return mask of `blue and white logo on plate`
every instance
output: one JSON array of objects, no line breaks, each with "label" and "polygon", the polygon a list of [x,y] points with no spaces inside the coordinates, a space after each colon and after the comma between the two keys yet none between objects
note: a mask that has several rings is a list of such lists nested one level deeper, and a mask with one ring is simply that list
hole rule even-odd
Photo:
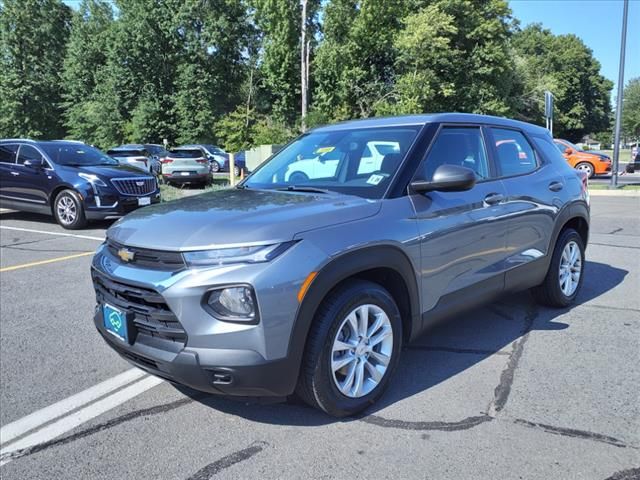
[{"label": "blue and white logo on plate", "polygon": [[123,341],[128,341],[126,321],[124,312],[107,304],[103,304],[103,312],[104,326],[107,331],[113,334]]}]

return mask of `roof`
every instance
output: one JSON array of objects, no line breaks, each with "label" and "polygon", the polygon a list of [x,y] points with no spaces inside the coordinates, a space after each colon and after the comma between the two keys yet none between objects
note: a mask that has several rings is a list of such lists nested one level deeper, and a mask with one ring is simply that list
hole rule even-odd
[{"label": "roof", "polygon": [[518,128],[531,133],[543,134],[547,134],[548,130],[540,126],[503,117],[476,114],[460,113],[435,113],[433,114],[423,114],[387,117],[380,117],[356,120],[352,120],[330,125],[323,126],[313,129],[314,132],[326,132],[344,130],[356,128],[367,128],[401,126],[405,126],[424,125],[430,123],[480,123],[498,126]]}]

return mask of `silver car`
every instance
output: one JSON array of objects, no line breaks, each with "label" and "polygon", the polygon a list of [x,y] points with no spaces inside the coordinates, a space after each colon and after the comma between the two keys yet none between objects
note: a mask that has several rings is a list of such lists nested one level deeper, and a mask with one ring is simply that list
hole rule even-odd
[{"label": "silver car", "polygon": [[212,176],[209,161],[200,149],[184,148],[177,148],[171,150],[162,161],[162,176],[165,182],[177,184],[194,183],[204,185],[210,183]]},{"label": "silver car", "polygon": [[[315,129],[294,140],[235,188],[137,210],[114,224],[92,262],[92,275],[98,301],[94,323],[108,344],[130,362],[155,375],[202,391],[227,395],[284,397],[296,392],[311,405],[337,417],[358,413],[383,395],[397,366],[402,347],[440,320],[509,292],[530,288],[540,303],[561,308],[574,302],[584,279],[585,251],[589,230],[589,199],[586,177],[568,166],[544,128],[502,118],[464,114],[437,114],[354,121]],[[338,159],[334,169],[296,184],[285,178],[291,164],[310,155]],[[369,142],[393,142],[399,148],[385,155],[376,171],[361,172],[360,165]]]}]

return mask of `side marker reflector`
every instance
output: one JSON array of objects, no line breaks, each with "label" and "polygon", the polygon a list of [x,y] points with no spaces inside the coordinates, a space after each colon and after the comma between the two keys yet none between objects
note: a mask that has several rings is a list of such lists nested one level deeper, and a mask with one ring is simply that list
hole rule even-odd
[{"label": "side marker reflector", "polygon": [[301,303],[305,296],[311,284],[315,278],[317,274],[317,272],[311,272],[306,278],[302,284],[297,295],[298,302]]}]

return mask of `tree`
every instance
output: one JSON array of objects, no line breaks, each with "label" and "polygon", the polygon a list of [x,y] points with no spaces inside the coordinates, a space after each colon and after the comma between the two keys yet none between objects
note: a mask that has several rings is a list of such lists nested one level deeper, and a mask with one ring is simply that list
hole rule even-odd
[{"label": "tree", "polygon": [[554,35],[537,23],[529,26],[515,34],[513,44],[517,70],[521,84],[517,112],[521,119],[534,123],[543,124],[544,104],[543,106],[544,90],[550,90],[554,95],[554,134],[578,142],[585,134],[602,131],[610,128],[610,92],[614,84],[600,74],[600,63],[594,58],[591,50],[575,35]]},{"label": "tree", "polygon": [[622,125],[622,130],[625,135],[636,140],[640,139],[640,77],[636,77],[628,81],[628,82],[624,89],[623,94]]},{"label": "tree", "polygon": [[[102,129],[103,120],[98,117],[93,117],[89,102],[95,102],[94,91],[96,87],[103,79],[97,75],[103,75],[108,58],[108,51],[113,39],[113,27],[114,19],[111,4],[103,0],[83,0],[78,10],[73,16],[71,34],[67,45],[67,49],[62,76],[63,82],[63,101],[65,123],[69,134],[72,138],[96,142],[96,129]],[[101,141],[107,140],[102,137]]]},{"label": "tree", "polygon": [[64,134],[64,127],[62,123],[61,92],[60,88],[62,65],[70,26],[71,10],[59,0],[4,0],[0,12],[0,67],[2,71],[0,78],[0,137],[61,138]]}]

